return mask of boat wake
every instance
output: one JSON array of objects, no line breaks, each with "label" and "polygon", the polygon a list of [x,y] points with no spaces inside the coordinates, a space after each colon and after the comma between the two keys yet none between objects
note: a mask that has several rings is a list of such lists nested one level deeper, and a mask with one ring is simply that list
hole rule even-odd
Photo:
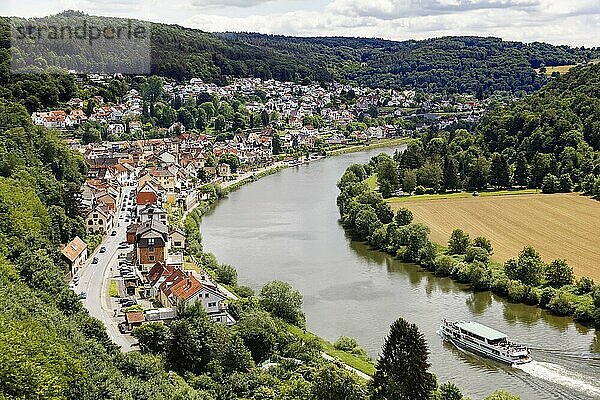
[{"label": "boat wake", "polygon": [[531,376],[540,379],[553,383],[596,398],[600,398],[600,382],[596,379],[568,369],[562,366],[556,364],[533,360],[535,361],[514,367],[525,372]]}]

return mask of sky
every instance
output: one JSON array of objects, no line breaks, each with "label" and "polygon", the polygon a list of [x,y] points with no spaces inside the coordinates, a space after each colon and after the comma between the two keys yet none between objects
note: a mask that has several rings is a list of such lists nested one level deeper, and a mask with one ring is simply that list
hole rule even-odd
[{"label": "sky", "polygon": [[600,0],[312,0],[86,0],[1,0],[0,15],[28,17],[49,15],[68,9],[79,10],[94,15],[114,16],[149,20],[155,22],[173,23],[210,32],[243,31],[300,36],[346,36],[373,37],[397,40],[420,39],[452,35],[496,36],[508,40],[528,42],[538,41],[575,46],[600,47]]}]

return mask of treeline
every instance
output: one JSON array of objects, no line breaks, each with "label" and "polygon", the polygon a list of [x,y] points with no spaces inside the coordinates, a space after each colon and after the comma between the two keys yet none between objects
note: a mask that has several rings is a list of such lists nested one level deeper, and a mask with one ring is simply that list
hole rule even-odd
[{"label": "treeline", "polygon": [[382,171],[382,165],[394,163],[389,155],[382,154],[375,157],[366,165],[354,164],[348,168],[338,183],[340,191],[337,201],[343,226],[358,240],[367,242],[375,248],[388,253],[405,262],[418,264],[437,275],[451,277],[458,282],[470,284],[473,290],[483,291],[489,290],[514,302],[521,302],[546,308],[556,315],[572,315],[579,322],[600,327],[600,286],[595,284],[591,279],[583,277],[575,281],[572,269],[564,260],[556,260],[548,264],[544,263],[538,253],[531,247],[524,248],[517,258],[509,260],[503,265],[489,261],[494,249],[486,237],[472,239],[460,229],[455,230],[450,237],[447,249],[441,249],[428,239],[430,229],[425,225],[413,222],[411,212],[407,209],[399,209],[395,215],[381,194],[370,189],[364,181],[373,171]]},{"label": "treeline", "polygon": [[427,130],[416,139],[408,143],[405,151],[396,153],[392,160],[377,165],[379,188],[384,197],[391,197],[401,189],[405,195],[473,190],[524,188],[538,188],[547,193],[579,191],[592,196],[600,196],[600,101],[597,94],[600,89],[600,64],[578,68],[554,81],[540,91],[511,105],[499,107],[486,115],[474,133],[461,129],[450,131]]},{"label": "treeline", "polygon": [[[472,93],[481,97],[499,91],[532,93],[548,82],[545,74],[535,71],[540,67],[584,63],[600,56],[598,49],[575,48],[538,43],[527,44],[486,37],[447,37],[416,41],[399,42],[377,39],[347,38],[304,38],[242,33],[213,34],[174,25],[159,24],[136,21],[149,27],[151,34],[151,73],[181,80],[197,77],[216,83],[226,83],[226,76],[270,78],[286,81],[331,81],[335,79],[372,87],[397,88],[411,87],[439,93]],[[122,41],[110,44],[111,56],[96,57],[85,41],[72,41],[64,48],[62,53],[41,54],[34,62],[36,68],[46,68],[48,64],[62,66],[67,69],[81,70],[80,64],[101,68],[108,68],[113,64],[122,66],[122,71],[135,70],[147,55],[141,53],[145,49],[124,47]],[[36,24],[57,26],[80,25],[85,21],[96,26],[112,26],[125,24],[124,19],[91,16],[72,11],[36,20]],[[10,20],[5,18],[0,21],[0,47],[9,48]],[[16,52],[16,65],[24,64],[26,56]],[[0,75],[8,73],[4,66],[0,71]],[[132,52],[140,52],[140,57],[132,56]],[[79,52],[83,57],[72,55]]]},{"label": "treeline", "polygon": [[598,49],[573,48],[539,43],[528,44],[506,41],[491,37],[447,37],[415,41],[394,42],[389,40],[335,37],[329,38],[306,38],[248,33],[228,33],[223,36],[258,46],[272,48],[308,62],[316,59],[328,66],[336,79],[351,81],[361,85],[387,88],[410,87],[423,89],[429,92],[454,93],[471,93],[481,96],[499,91],[516,92],[520,91],[533,92],[548,82],[546,76],[535,71],[539,67],[583,63],[600,56]]}]

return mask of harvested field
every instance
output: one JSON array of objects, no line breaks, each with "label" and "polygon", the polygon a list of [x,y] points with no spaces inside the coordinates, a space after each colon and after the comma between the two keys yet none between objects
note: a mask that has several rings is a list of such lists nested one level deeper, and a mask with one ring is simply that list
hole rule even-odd
[{"label": "harvested field", "polygon": [[493,259],[502,262],[517,255],[524,246],[531,245],[539,252],[545,261],[561,258],[566,259],[573,268],[576,276],[589,276],[600,282],[600,202],[575,194],[566,194],[546,195],[529,195],[462,198],[406,202],[392,202],[391,205],[394,210],[404,206],[413,212],[415,221],[424,223],[431,228],[430,238],[437,243],[446,245],[451,232],[458,227],[470,234],[472,238],[482,235],[490,239],[494,248]]}]

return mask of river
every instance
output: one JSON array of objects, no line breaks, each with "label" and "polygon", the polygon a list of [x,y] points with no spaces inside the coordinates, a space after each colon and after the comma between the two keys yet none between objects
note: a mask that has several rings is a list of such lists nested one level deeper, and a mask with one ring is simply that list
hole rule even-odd
[{"label": "river", "polygon": [[[437,278],[413,265],[404,264],[361,243],[351,241],[337,221],[339,216],[335,201],[338,192],[335,183],[351,163],[363,163],[382,151],[392,153],[393,149],[374,149],[368,151],[329,158],[301,166],[287,169],[241,188],[219,203],[215,209],[204,217],[202,228],[204,249],[214,253],[221,262],[237,266],[240,283],[258,290],[264,283],[276,279],[289,282],[303,293],[308,329],[333,342],[341,335],[355,337],[373,358],[377,357],[390,325],[396,318],[401,317],[417,324],[426,337],[430,350],[431,369],[438,377],[440,383],[450,380],[459,386],[465,395],[480,399],[497,389],[502,388],[520,396],[523,400],[544,399],[600,399],[600,334],[574,323],[568,318],[556,317],[534,307],[511,304],[487,292],[476,294],[447,278]],[[475,320],[506,333],[513,339],[531,346],[535,361],[519,370],[461,352],[442,342],[435,332],[443,317],[450,319]]]}]

